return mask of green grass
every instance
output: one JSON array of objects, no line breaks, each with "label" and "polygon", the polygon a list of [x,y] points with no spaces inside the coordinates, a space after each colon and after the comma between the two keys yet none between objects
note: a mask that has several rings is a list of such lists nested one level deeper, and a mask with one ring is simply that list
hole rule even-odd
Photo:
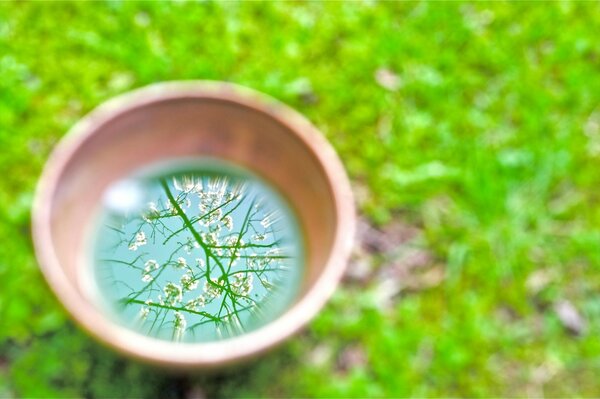
[{"label": "green grass", "polygon": [[[0,204],[0,396],[180,397],[199,385],[208,397],[305,396],[597,396],[600,392],[600,205],[600,43],[600,9],[596,3],[362,3],[70,3],[50,4],[0,3]],[[35,183],[52,148],[73,123],[104,100],[128,90],[154,82],[177,79],[211,79],[231,81],[263,91],[295,107],[313,121],[336,147],[359,194],[361,211],[377,224],[403,224],[418,233],[403,247],[427,254],[427,266],[443,272],[444,279],[421,289],[404,290],[384,309],[376,298],[382,287],[377,279],[346,283],[308,329],[277,351],[245,367],[212,375],[174,376],[127,361],[100,346],[73,326],[43,281],[33,255],[29,230],[31,201]],[[577,338],[565,331],[552,307],[559,300],[569,300],[587,321],[587,331]],[[381,87],[373,76],[382,67],[398,74],[401,86],[394,92]],[[377,273],[391,268],[385,257],[375,254]],[[541,274],[548,282],[535,291],[527,283]]]}]

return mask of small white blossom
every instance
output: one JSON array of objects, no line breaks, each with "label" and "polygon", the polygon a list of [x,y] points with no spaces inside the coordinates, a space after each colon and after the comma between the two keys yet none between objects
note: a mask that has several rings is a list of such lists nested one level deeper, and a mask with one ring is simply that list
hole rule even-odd
[{"label": "small white blossom", "polygon": [[219,208],[212,212],[209,219],[211,224],[219,221],[221,218],[223,214],[222,210],[223,209]]},{"label": "small white blossom", "polygon": [[159,213],[159,211],[155,202],[149,202],[148,204],[148,208],[150,212],[155,213]]},{"label": "small white blossom", "polygon": [[134,251],[136,251],[139,247],[147,244],[146,234],[142,231],[141,231],[137,233],[135,237],[135,241],[129,245],[128,249]]},{"label": "small white blossom", "polygon": [[185,308],[193,311],[197,311],[199,308],[203,308],[205,306],[206,302],[206,301],[203,295],[201,295],[197,298],[191,300],[186,303]]},{"label": "small white blossom", "polygon": [[204,285],[204,292],[206,293],[206,297],[209,299],[213,299],[218,297],[221,295],[223,283],[218,280],[219,279],[213,278],[210,280],[215,284],[211,284],[207,281]]},{"label": "small white blossom", "polygon": [[174,314],[175,318],[174,321],[174,325],[176,330],[182,330],[186,328],[187,323],[184,316],[181,312],[177,311]]},{"label": "small white blossom", "polygon": [[142,281],[145,282],[149,282],[154,280],[154,278],[151,274],[151,272],[159,268],[160,267],[158,263],[154,260],[150,260],[145,263],[145,267],[142,273]]},{"label": "small white blossom", "polygon": [[195,289],[198,285],[198,281],[194,279],[192,275],[188,273],[185,273],[181,278],[180,282],[182,287],[184,291],[190,291]]},{"label": "small white blossom", "polygon": [[216,234],[214,233],[201,233],[201,237],[205,244],[209,245],[210,246],[217,246],[218,244],[218,239]]},{"label": "small white blossom", "polygon": [[172,200],[168,200],[167,202],[167,206],[168,210],[171,215],[177,215],[178,213],[176,206],[170,201]]},{"label": "small white blossom", "polygon": [[149,202],[148,205],[148,211],[141,217],[147,222],[151,222],[153,218],[154,219],[160,217],[160,212],[155,202]]},{"label": "small white blossom", "polygon": [[159,269],[160,267],[159,263],[155,260],[151,259],[152,260],[148,260],[145,264],[145,270],[150,271]]},{"label": "small white blossom", "polygon": [[197,300],[193,299],[187,302],[184,307],[185,308],[189,310],[195,311],[197,310],[197,306],[196,301]]},{"label": "small white blossom", "polygon": [[249,273],[234,273],[234,279],[231,285],[233,292],[238,295],[243,296],[248,296],[251,291],[253,287],[253,275]]},{"label": "small white blossom", "polygon": [[146,245],[147,242],[145,233],[142,231],[141,231],[136,234],[136,241],[139,247],[140,246]]},{"label": "small white blossom", "polygon": [[140,316],[142,319],[146,319],[148,316],[150,312],[150,308],[146,306],[142,306],[141,310],[140,311]]},{"label": "small white blossom", "polygon": [[226,239],[226,243],[229,248],[227,248],[227,252],[229,256],[235,259],[240,257],[240,247],[244,245],[244,241],[240,238],[239,241],[237,236],[231,236]]},{"label": "small white blossom", "polygon": [[187,240],[186,245],[185,243],[184,249],[188,255],[192,253],[193,249],[197,246],[194,245],[196,244],[192,238],[188,236]]},{"label": "small white blossom", "polygon": [[170,305],[174,305],[182,301],[183,294],[182,292],[182,288],[178,285],[171,282],[168,282],[165,286],[163,290],[166,296],[166,300]]},{"label": "small white blossom", "polygon": [[221,221],[226,228],[230,231],[234,228],[233,219],[230,215],[228,215],[221,219]]},{"label": "small white blossom", "polygon": [[[201,233],[201,237],[204,243],[209,246],[212,247],[220,246],[220,245],[217,234],[213,232],[214,233]],[[222,248],[215,248],[215,252],[218,256],[222,256],[223,253]]]},{"label": "small white blossom", "polygon": [[180,256],[177,260],[175,268],[182,269],[187,267],[187,262],[185,258],[181,257]]}]

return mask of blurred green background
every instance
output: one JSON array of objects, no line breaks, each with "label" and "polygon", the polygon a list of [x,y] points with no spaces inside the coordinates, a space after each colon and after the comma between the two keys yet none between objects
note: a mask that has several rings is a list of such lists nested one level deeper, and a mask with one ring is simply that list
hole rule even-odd
[{"label": "blurred green background", "polygon": [[[598,2],[498,3],[242,3],[192,2],[29,3],[0,3],[0,215],[0,397],[303,397],[428,396],[600,396],[600,205],[600,9]],[[71,323],[39,275],[30,236],[30,206],[35,185],[48,154],[72,124],[104,100],[123,92],[155,82],[176,79],[212,79],[236,82],[270,94],[302,112],[318,126],[338,150],[352,180],[362,216],[355,257],[341,289],[306,331],[286,343],[282,348],[246,366],[210,375],[171,375],[126,360],[95,343]]]}]

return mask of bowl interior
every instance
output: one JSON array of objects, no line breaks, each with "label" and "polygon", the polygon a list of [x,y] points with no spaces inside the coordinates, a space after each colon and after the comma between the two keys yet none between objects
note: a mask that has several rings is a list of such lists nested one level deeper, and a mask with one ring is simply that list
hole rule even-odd
[{"label": "bowl interior", "polygon": [[84,249],[85,231],[104,191],[111,183],[128,175],[135,170],[153,163],[174,158],[211,156],[231,162],[246,168],[261,176],[279,189],[295,210],[305,235],[306,249],[306,276],[301,289],[299,300],[323,272],[333,246],[336,232],[337,214],[331,183],[310,144],[283,122],[260,110],[237,102],[216,98],[183,97],[152,101],[112,114],[110,118],[91,120],[90,129],[61,169],[50,199],[50,218],[52,242],[58,261],[71,285],[79,292],[81,301],[88,301],[85,289],[79,283],[84,265],[81,254]]}]

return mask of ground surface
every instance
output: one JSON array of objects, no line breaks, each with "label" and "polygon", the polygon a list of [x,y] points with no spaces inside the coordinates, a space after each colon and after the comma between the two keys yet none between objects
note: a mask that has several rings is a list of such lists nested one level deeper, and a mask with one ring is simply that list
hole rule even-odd
[{"label": "ground surface", "polygon": [[[600,367],[600,171],[600,9],[597,3],[494,4],[258,3],[49,3],[1,3],[0,8],[0,254],[0,396],[49,397],[91,397],[462,396],[598,396]],[[210,376],[172,376],[127,361],[96,344],[71,324],[43,281],[33,256],[29,229],[32,192],[46,157],[67,129],[81,116],[109,97],[156,81],[199,78],[233,81],[266,92],[305,113],[326,135],[340,153],[354,184],[362,215],[360,242],[350,275],[327,307],[305,332],[270,355],[246,367]]]}]

